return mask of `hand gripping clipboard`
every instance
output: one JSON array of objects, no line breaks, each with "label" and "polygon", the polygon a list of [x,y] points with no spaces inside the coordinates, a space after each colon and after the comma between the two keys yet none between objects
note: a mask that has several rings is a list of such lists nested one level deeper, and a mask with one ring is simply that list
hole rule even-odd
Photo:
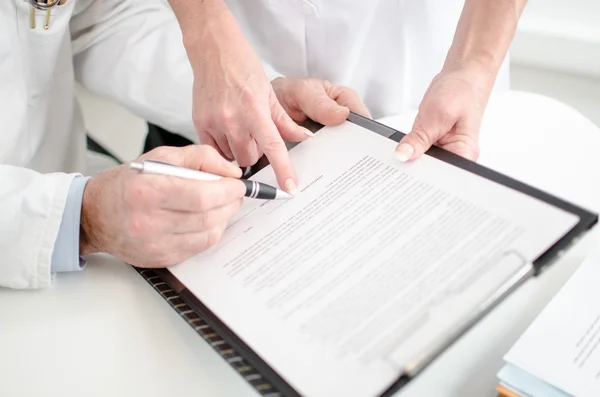
[{"label": "hand gripping clipboard", "polygon": [[[517,252],[506,252],[500,260],[516,261],[519,265],[519,270],[500,283],[499,287],[450,333],[444,336],[412,359],[400,372],[397,379],[380,397],[387,397],[393,395],[417,376],[440,355],[515,290],[529,279],[539,275],[590,229],[597,223],[598,215],[466,159],[437,147],[432,147],[427,154],[440,160],[533,197],[579,217],[579,222],[556,243],[530,264]],[[207,342],[262,395],[267,397],[284,396],[301,396],[280,375],[255,353],[213,313],[188,290],[167,270],[136,269]],[[398,142],[405,134],[367,118],[352,113],[348,116],[348,121]],[[269,164],[264,157],[258,164],[246,170],[244,177],[249,177]],[[321,126],[313,123],[306,126],[313,131],[318,130]]]}]

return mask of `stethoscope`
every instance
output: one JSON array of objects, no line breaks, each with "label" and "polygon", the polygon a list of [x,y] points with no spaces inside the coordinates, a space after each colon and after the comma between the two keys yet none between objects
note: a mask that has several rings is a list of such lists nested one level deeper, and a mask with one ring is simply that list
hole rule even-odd
[{"label": "stethoscope", "polygon": [[37,0],[25,0],[34,8],[43,11],[48,11],[52,8],[58,5],[61,1],[62,0],[48,0],[48,2],[41,2]]}]

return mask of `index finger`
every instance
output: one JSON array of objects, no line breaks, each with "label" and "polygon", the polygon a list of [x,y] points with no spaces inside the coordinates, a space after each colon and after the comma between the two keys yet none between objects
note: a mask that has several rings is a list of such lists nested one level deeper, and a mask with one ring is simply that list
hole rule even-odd
[{"label": "index finger", "polygon": [[203,181],[187,180],[165,176],[155,176],[158,178],[168,178],[169,182],[164,181],[157,188],[162,190],[159,192],[161,198],[159,206],[163,209],[190,212],[202,212],[221,207],[229,204],[244,197],[246,192],[246,188],[243,182],[236,179],[226,178],[216,181]]},{"label": "index finger", "polygon": [[265,117],[254,126],[252,134],[271,164],[276,175],[279,186],[292,195],[296,194],[297,186],[297,177],[291,162],[287,148],[274,123],[271,119]]}]

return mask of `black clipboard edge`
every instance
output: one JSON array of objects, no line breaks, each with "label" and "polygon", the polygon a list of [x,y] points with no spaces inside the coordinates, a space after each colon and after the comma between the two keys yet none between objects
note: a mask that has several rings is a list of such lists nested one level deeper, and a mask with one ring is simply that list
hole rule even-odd
[{"label": "black clipboard edge", "polygon": [[282,376],[269,365],[258,355],[236,334],[231,330],[207,307],[190,291],[187,288],[180,292],[180,298],[184,301],[195,311],[200,314],[203,319],[239,354],[277,389],[283,396],[290,397],[301,397],[301,394],[296,391]]},{"label": "black clipboard edge", "polygon": [[[133,267],[148,283],[188,324],[191,328],[225,360],[229,366],[233,369],[263,397],[280,397],[284,396],[266,375],[266,371],[260,371],[246,357],[252,352],[249,348],[245,349],[235,344],[237,337],[228,337],[229,333],[217,328],[216,324],[220,323],[217,317],[200,303],[196,297],[187,290],[172,273],[165,269],[139,268]],[[295,397],[299,394],[289,394]],[[287,383],[279,385],[285,387]],[[261,370],[266,369],[261,366]]]},{"label": "black clipboard edge", "polygon": [[[157,285],[144,272],[151,272],[149,276],[156,276],[178,295],[178,298],[186,304],[195,313],[235,351],[264,377],[274,388],[273,395],[277,393],[287,397],[301,397],[301,395],[294,389],[270,366],[259,356],[236,334],[227,326],[187,288],[178,280],[176,276],[167,269],[143,269],[135,268],[152,286]],[[169,297],[155,287],[159,293],[173,305]],[[193,327],[195,325],[188,321],[189,325]],[[252,387],[257,385],[251,383]]]},{"label": "black clipboard edge", "polygon": [[[166,269],[136,269],[152,286],[151,278],[143,273],[152,270],[151,275],[155,275],[171,289],[177,293],[179,298],[215,332],[240,356],[262,376],[269,386],[273,385],[271,392],[262,396],[271,397],[281,396],[292,397],[301,397],[302,395],[297,391],[280,375],[258,355],[236,334],[231,330],[206,306],[170,272]],[[402,374],[381,393],[379,397],[391,397],[423,373],[420,372],[413,376]],[[509,295],[526,282],[529,278],[523,278],[501,297],[491,306],[477,318],[478,322],[486,316]],[[447,342],[451,345],[464,336],[463,332]],[[154,288],[174,307],[173,301],[156,287]],[[430,360],[433,361],[443,354],[448,346],[446,346]],[[175,308],[188,322],[191,327],[196,328],[182,312]],[[246,379],[259,392],[264,391],[258,389],[257,384]],[[232,365],[234,369],[239,369]],[[263,380],[262,385],[266,385]],[[207,339],[201,334],[205,340]]]},{"label": "black clipboard edge", "polygon": [[[546,251],[534,260],[535,274],[538,275],[576,241],[581,236],[598,223],[598,215],[581,207],[544,192],[536,188],[469,160],[436,146],[432,146],[426,154],[437,159],[467,171],[523,193],[573,214],[579,218],[579,222],[557,242]],[[405,134],[388,126],[354,113],[349,114],[348,121],[389,138],[397,142],[403,138]]]},{"label": "black clipboard edge", "polygon": [[[265,379],[275,389],[272,393],[273,397],[278,393],[286,397],[302,397],[302,395],[296,390],[280,375],[258,355],[235,333],[226,325],[188,289],[182,286],[179,280],[170,272],[164,269],[138,269],[138,272],[144,276],[143,272],[151,270],[158,277],[170,288],[176,291],[180,299],[220,336],[225,341]],[[403,374],[388,387],[379,397],[390,397],[415,378]],[[195,326],[188,321],[189,325],[193,327]],[[251,381],[252,386],[257,387]],[[152,283],[145,277],[150,284]],[[162,294],[157,288],[158,292]]]}]

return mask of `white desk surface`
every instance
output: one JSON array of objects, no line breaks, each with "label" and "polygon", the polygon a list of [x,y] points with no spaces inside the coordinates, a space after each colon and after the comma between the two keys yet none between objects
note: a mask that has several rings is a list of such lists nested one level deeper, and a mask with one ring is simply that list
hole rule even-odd
[{"label": "white desk surface", "polygon": [[[59,276],[53,288],[42,291],[24,291],[0,290],[0,396],[7,396],[211,396],[255,397],[257,393],[206,344],[133,269],[108,256],[96,256],[89,259],[88,267],[84,272]],[[596,211],[600,211],[600,130],[572,110],[553,101],[528,94],[513,93],[500,95],[491,102],[482,130],[480,163]],[[600,246],[600,234],[595,230],[562,258],[542,277],[525,285],[449,350],[397,396],[401,397],[456,396],[495,396],[496,373],[502,364],[502,357],[534,318],[574,271],[594,245]],[[389,121],[396,127],[406,131],[411,126],[409,117]]]}]

